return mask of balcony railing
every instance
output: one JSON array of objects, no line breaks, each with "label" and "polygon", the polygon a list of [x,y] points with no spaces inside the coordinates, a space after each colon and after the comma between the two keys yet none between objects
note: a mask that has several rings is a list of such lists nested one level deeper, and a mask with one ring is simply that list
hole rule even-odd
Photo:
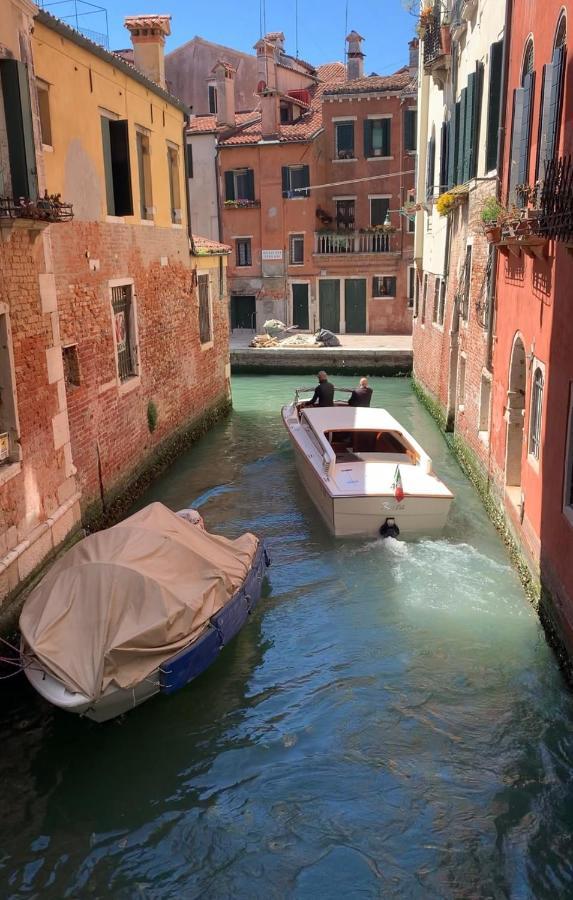
[{"label": "balcony railing", "polygon": [[49,223],[69,221],[73,219],[73,205],[59,200],[59,195],[50,196],[46,194],[43,198],[32,200],[25,198],[0,197],[0,221],[23,219]]},{"label": "balcony railing", "polygon": [[544,182],[541,190],[540,213],[538,224],[539,232],[555,240],[568,243],[573,243],[573,156],[569,155],[547,163]]},{"label": "balcony railing", "polygon": [[462,14],[462,8],[464,7],[466,0],[454,0],[451,13],[451,32],[454,39],[459,40],[467,28],[467,23]]},{"label": "balcony railing", "polygon": [[316,232],[315,237],[315,253],[324,255],[355,254],[364,253],[369,254],[388,253],[393,252],[394,246],[393,235],[384,233],[370,233],[350,232],[346,233],[326,232]]},{"label": "balcony railing", "polygon": [[424,32],[424,66],[430,65],[436,60],[443,55],[441,32],[441,25],[439,17],[435,15],[430,15],[426,22]]}]

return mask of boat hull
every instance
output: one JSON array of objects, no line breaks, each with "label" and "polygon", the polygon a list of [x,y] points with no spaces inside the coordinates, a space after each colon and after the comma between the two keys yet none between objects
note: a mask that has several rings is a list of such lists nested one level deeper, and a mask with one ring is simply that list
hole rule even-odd
[{"label": "boat hull", "polygon": [[94,702],[84,695],[69,691],[61,681],[43,668],[41,663],[24,650],[22,654],[25,673],[30,683],[42,697],[61,709],[81,715],[100,723],[120,716],[159,693],[171,694],[182,688],[208,668],[218,657],[221,651],[243,627],[260,599],[263,581],[270,559],[266,545],[261,540],[248,574],[241,587],[217,614],[213,615],[202,635],[185,648],[166,661],[146,679],[130,689],[112,688]]}]

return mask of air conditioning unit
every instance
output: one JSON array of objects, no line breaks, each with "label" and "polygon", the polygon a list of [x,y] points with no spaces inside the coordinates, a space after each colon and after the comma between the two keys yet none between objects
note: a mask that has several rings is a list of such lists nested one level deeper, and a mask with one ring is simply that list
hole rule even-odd
[{"label": "air conditioning unit", "polygon": [[10,450],[9,433],[0,433],[0,463],[7,461],[9,458]]}]

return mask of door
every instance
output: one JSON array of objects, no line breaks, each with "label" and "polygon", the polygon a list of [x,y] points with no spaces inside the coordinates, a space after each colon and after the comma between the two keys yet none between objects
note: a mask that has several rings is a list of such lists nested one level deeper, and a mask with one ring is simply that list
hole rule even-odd
[{"label": "door", "polygon": [[301,330],[309,331],[309,302],[308,298],[309,290],[309,284],[301,284],[294,283],[292,286],[292,317],[293,325],[296,325]]},{"label": "door", "polygon": [[321,279],[319,282],[319,306],[320,328],[324,328],[338,334],[340,328],[340,284],[339,280],[331,279]]},{"label": "door", "polygon": [[254,296],[231,295],[231,329],[245,329],[256,330],[256,300]]},{"label": "door", "polygon": [[345,329],[346,333],[357,334],[366,334],[366,279],[345,279]]}]

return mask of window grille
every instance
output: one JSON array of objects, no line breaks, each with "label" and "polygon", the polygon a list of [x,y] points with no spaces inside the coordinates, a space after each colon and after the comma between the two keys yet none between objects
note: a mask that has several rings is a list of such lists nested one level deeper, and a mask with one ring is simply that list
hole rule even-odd
[{"label": "window grille", "polygon": [[532,386],[531,409],[530,434],[529,451],[536,459],[540,458],[542,408],[544,380],[542,370],[538,366],[535,371]]},{"label": "window grille", "polygon": [[296,235],[291,235],[290,240],[290,265],[303,265],[304,261],[304,237],[301,233]]},{"label": "window grille", "polygon": [[209,275],[198,275],[199,314],[199,331],[200,341],[202,344],[210,342],[212,338],[209,287]]},{"label": "window grille", "polygon": [[116,343],[117,362],[119,378],[123,382],[137,374],[136,363],[136,355],[133,337],[132,314],[132,286],[128,284],[112,287],[112,306],[114,317],[114,324]]}]

